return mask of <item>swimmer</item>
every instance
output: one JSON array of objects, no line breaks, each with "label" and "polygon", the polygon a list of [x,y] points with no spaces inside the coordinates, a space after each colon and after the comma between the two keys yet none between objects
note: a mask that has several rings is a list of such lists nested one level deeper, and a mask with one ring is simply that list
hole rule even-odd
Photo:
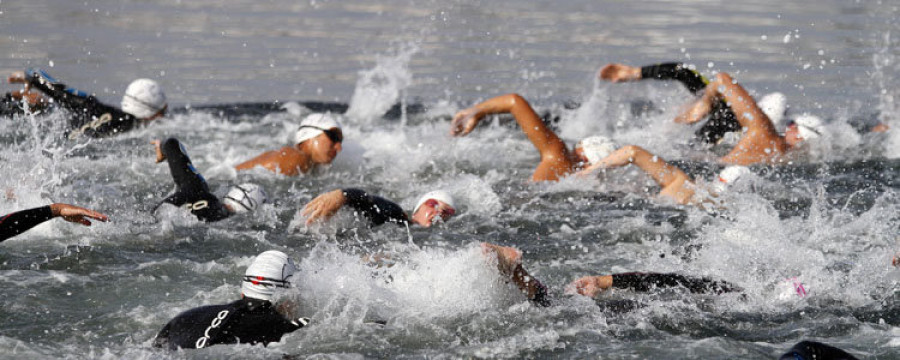
[{"label": "swimmer", "polygon": [[[710,200],[696,196],[697,187],[692,178],[678,167],[670,164],[663,159],[638,146],[628,145],[618,149],[599,161],[595,161],[588,167],[579,172],[578,176],[585,176],[599,169],[606,169],[620,167],[633,164],[652,177],[661,188],[659,196],[670,199],[680,204],[687,205],[695,205]],[[725,190],[726,186],[734,183],[742,175],[750,172],[745,166],[733,165],[725,168],[720,174],[716,183],[709,191],[711,195],[720,194]]]},{"label": "swimmer", "polygon": [[156,158],[157,163],[167,161],[176,187],[175,191],[154,208],[152,213],[163,204],[167,203],[172,205],[186,208],[201,221],[210,222],[218,221],[235,214],[253,211],[267,201],[267,195],[262,188],[254,184],[243,184],[232,187],[228,193],[221,201],[209,191],[209,187],[203,176],[196,170],[181,143],[176,138],[169,138],[162,143],[158,140],[150,142],[155,146]]},{"label": "swimmer", "polygon": [[79,223],[87,226],[91,226],[91,219],[104,222],[108,221],[108,216],[92,210],[72,205],[60,203],[55,203],[50,205],[16,212],[0,217],[0,242],[22,233],[41,223],[56,217],[61,217],[68,222]]},{"label": "swimmer", "polygon": [[703,278],[692,277],[670,273],[648,273],[633,272],[608,275],[592,276],[586,276],[578,279],[566,286],[566,294],[578,294],[593,298],[602,292],[611,288],[620,289],[628,289],[640,292],[647,292],[657,288],[684,287],[692,293],[708,294],[710,293],[718,295],[725,293],[741,292],[741,289],[725,281],[719,281]]},{"label": "swimmer", "polygon": [[842,350],[832,346],[823,343],[811,341],[801,341],[790,350],[779,358],[781,360],[856,360],[857,358]]},{"label": "swimmer", "polygon": [[[611,63],[604,66],[598,73],[598,78],[608,81],[615,82],[637,81],[642,79],[675,80],[679,82],[692,93],[700,96],[709,81],[695,70],[690,69],[681,63],[665,63],[640,67],[634,67],[621,64]],[[695,133],[697,139],[708,144],[717,144],[727,133],[741,130],[741,126],[738,122],[734,113],[727,103],[721,99],[714,100],[708,112],[703,114],[694,114],[691,107],[687,108],[674,120],[678,123],[696,123],[708,115],[709,120]]]},{"label": "swimmer", "polygon": [[364,216],[375,226],[388,222],[404,225],[412,223],[427,227],[439,221],[448,221],[456,212],[455,203],[452,196],[447,192],[438,190],[427,193],[420,198],[412,213],[411,217],[397,204],[380,196],[371,195],[360,189],[348,188],[334,190],[318,196],[309,202],[301,211],[301,215],[307,217],[306,225],[309,225],[320,219],[324,220],[329,218],[345,205],[350,207]]},{"label": "swimmer", "polygon": [[296,268],[292,259],[281,251],[267,251],[258,255],[246,270],[241,287],[241,299],[228,304],[204,306],[183,312],[167,323],[153,341],[153,346],[172,350],[202,348],[218,344],[267,344],[273,342],[279,342],[283,336],[309,324],[309,319],[293,316],[290,301],[283,302],[277,306],[271,302],[282,288],[290,288]]},{"label": "swimmer", "polygon": [[582,168],[585,164],[589,164],[592,157],[598,159],[604,156],[594,156],[586,153],[584,143],[580,141],[571,152],[562,140],[550,129],[546,125],[536,113],[528,102],[518,94],[508,94],[492,98],[467,109],[460,111],[455,115],[451,125],[451,135],[456,136],[464,136],[470,133],[486,115],[504,113],[511,113],[521,128],[540,154],[541,160],[531,177],[531,181],[555,181]]},{"label": "swimmer", "polygon": [[301,123],[293,138],[293,145],[283,147],[278,150],[268,151],[234,167],[238,170],[247,170],[260,166],[270,171],[288,176],[295,176],[301,173],[305,173],[317,166],[330,164],[341,150],[343,137],[340,124],[336,115],[329,113],[320,113],[307,116]]},{"label": "swimmer", "polygon": [[160,86],[156,81],[148,79],[137,79],[130,83],[126,90],[121,102],[121,110],[102,103],[95,97],[73,88],[69,88],[39,69],[30,69],[26,72],[15,72],[9,78],[10,83],[22,83],[39,90],[70,112],[68,137],[72,139],[84,135],[92,137],[104,137],[128,131],[165,115],[168,106],[165,95]]}]

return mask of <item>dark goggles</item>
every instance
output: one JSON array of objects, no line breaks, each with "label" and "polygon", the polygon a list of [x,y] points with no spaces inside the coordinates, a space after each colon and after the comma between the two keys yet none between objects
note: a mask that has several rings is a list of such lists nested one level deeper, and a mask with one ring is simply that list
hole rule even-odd
[{"label": "dark goggles", "polygon": [[290,288],[290,282],[284,280],[280,280],[268,278],[260,276],[244,276],[243,281],[252,283],[254,285],[259,285],[265,287]]}]

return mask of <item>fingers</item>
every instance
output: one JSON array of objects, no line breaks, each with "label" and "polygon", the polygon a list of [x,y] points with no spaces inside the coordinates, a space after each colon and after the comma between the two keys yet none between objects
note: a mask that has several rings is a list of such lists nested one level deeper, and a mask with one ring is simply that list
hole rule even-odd
[{"label": "fingers", "polygon": [[617,64],[609,63],[611,64],[607,64],[600,69],[597,74],[597,77],[603,80],[612,81],[612,76],[616,69]]}]

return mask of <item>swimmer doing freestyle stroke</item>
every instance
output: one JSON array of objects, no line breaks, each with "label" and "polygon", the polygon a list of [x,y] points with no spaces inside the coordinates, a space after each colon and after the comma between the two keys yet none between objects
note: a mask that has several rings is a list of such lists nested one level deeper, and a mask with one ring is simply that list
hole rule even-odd
[{"label": "swimmer doing freestyle stroke", "polygon": [[224,219],[232,215],[256,210],[259,206],[267,201],[267,195],[263,189],[257,185],[248,183],[232,187],[222,200],[210,192],[209,187],[204,177],[196,170],[181,143],[176,138],[170,138],[162,142],[158,140],[151,142],[155,147],[156,163],[167,161],[176,189],[150,212],[155,212],[162,204],[169,204],[180,207],[184,206],[201,221],[212,222]]},{"label": "swimmer doing freestyle stroke", "polygon": [[342,149],[343,136],[340,123],[336,115],[329,113],[310,114],[302,121],[299,128],[293,137],[292,146],[285,146],[277,150],[268,151],[235,166],[238,171],[252,169],[258,166],[262,167],[269,171],[287,176],[294,176],[308,172],[317,166],[330,164]]}]

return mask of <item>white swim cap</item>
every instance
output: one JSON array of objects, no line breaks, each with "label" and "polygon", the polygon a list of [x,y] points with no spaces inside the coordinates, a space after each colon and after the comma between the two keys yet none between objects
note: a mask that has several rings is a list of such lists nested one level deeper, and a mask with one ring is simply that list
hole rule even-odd
[{"label": "white swim cap", "polygon": [[751,172],[749,168],[745,166],[737,165],[731,165],[723,169],[719,174],[718,181],[728,185],[732,185],[736,181],[742,176]]},{"label": "white swim cap", "polygon": [[454,209],[456,208],[453,197],[449,193],[445,191],[440,190],[436,190],[428,193],[422,196],[417,203],[412,213],[415,214],[419,207],[424,204],[427,200],[432,199],[442,202]]},{"label": "white swim cap", "polygon": [[149,118],[156,114],[165,108],[167,104],[166,97],[158,83],[150,79],[142,78],[133,81],[127,88],[121,102],[122,110],[127,113],[139,118]]},{"label": "white swim cap", "polygon": [[764,95],[757,103],[757,104],[761,110],[765,113],[774,126],[780,124],[784,117],[786,109],[786,99],[785,95],[779,92],[774,92]]},{"label": "white swim cap", "polygon": [[819,117],[804,113],[793,120],[798,126],[799,136],[804,140],[808,140],[820,137],[825,131],[823,122]]},{"label": "white swim cap", "polygon": [[590,163],[593,164],[605,158],[617,149],[616,143],[612,140],[603,136],[593,136],[581,140],[576,144],[575,148],[582,148],[583,153]]},{"label": "white swim cap", "polygon": [[267,201],[267,194],[260,186],[250,183],[246,183],[232,187],[222,201],[236,213],[242,213],[256,210],[259,206]]},{"label": "white swim cap", "polygon": [[296,271],[296,267],[292,259],[281,251],[269,250],[258,255],[247,269],[244,277],[242,281],[241,293],[246,297],[260,300],[271,301],[277,288],[291,288],[291,278]]},{"label": "white swim cap", "polygon": [[318,113],[309,115],[302,120],[299,128],[293,138],[293,144],[298,144],[315,137],[327,130],[334,128],[342,129],[337,115],[328,112],[326,113]]}]

